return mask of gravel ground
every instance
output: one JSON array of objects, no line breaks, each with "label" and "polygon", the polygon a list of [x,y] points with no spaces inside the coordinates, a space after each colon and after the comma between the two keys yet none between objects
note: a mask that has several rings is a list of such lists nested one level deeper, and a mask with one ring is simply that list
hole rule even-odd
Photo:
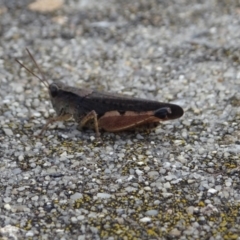
[{"label": "gravel ground", "polygon": [[[1,239],[195,239],[240,239],[240,178],[239,174],[240,152],[240,76],[239,72],[240,52],[240,1],[194,0],[131,0],[84,0],[52,1],[47,5],[41,0],[36,3],[29,0],[0,0],[0,157],[0,192],[0,231]],[[102,133],[102,144],[96,141],[94,132],[90,130],[80,132],[73,121],[53,124],[40,139],[35,137],[49,118],[55,115],[45,86],[19,66],[13,59],[17,58],[32,69],[33,65],[25,50],[26,46],[30,49],[49,80],[62,81],[73,86],[116,92],[178,104],[184,108],[185,114],[181,119],[163,123],[156,130],[114,134]]]}]

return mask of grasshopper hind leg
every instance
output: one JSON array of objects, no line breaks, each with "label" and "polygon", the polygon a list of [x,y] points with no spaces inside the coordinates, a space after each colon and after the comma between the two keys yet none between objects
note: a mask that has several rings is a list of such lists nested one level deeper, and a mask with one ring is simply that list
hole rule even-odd
[{"label": "grasshopper hind leg", "polygon": [[92,111],[87,114],[87,115],[83,117],[79,123],[78,128],[79,130],[83,128],[84,126],[88,125],[88,122],[93,120],[95,132],[96,132],[96,137],[99,138],[100,136],[99,128],[98,123],[97,114],[93,109]]},{"label": "grasshopper hind leg", "polygon": [[168,106],[160,108],[154,111],[154,116],[160,119],[161,120],[173,120],[181,117],[184,113],[183,109],[180,106],[172,104],[168,104]]},{"label": "grasshopper hind leg", "polygon": [[170,108],[166,107],[162,108],[161,108],[157,110],[154,112],[154,116],[160,119],[160,120],[164,120],[168,119],[168,116],[172,113]]}]

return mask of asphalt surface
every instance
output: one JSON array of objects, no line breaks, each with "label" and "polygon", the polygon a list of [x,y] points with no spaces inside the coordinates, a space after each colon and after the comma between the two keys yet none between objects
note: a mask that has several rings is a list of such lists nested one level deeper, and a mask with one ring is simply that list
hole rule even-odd
[{"label": "asphalt surface", "polygon": [[[139,0],[131,1],[101,0],[63,1],[59,0],[45,1],[20,0],[16,1],[0,0],[0,192],[0,239],[191,239],[240,239],[240,179],[239,175],[240,153],[240,74],[239,70],[240,42],[240,1],[181,1]],[[184,108],[185,114],[179,119],[162,123],[155,130],[117,133],[101,133],[102,142],[97,140],[93,130],[78,131],[75,121],[60,122],[51,125],[41,138],[36,137],[48,119],[56,115],[52,107],[47,88],[36,78],[20,67],[15,58],[39,75],[25,48],[30,50],[49,81],[61,81],[71,86],[93,89],[177,104]]]}]

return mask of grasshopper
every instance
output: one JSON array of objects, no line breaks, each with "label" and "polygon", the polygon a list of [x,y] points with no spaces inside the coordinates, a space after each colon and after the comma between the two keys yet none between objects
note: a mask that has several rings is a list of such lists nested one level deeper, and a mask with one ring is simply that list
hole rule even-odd
[{"label": "grasshopper", "polygon": [[50,99],[57,116],[49,119],[39,134],[41,136],[50,124],[59,121],[64,121],[72,118],[77,122],[80,129],[84,127],[94,127],[97,137],[100,136],[99,130],[104,130],[110,132],[116,132],[133,129],[140,127],[155,127],[162,121],[171,120],[179,118],[183,115],[184,111],[180,106],[173,104],[138,98],[133,98],[128,96],[117,94],[94,91],[94,90],[72,87],[60,82],[54,82],[49,84],[44,74],[28,49],[26,49],[29,56],[41,75],[40,77],[21,63],[20,61],[16,60],[20,65],[37,78],[48,88]]}]

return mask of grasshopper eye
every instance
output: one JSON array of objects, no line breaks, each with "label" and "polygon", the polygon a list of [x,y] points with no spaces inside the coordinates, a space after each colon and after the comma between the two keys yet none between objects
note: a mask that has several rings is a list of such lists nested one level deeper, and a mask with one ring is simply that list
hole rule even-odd
[{"label": "grasshopper eye", "polygon": [[52,97],[56,97],[58,94],[58,90],[59,90],[57,86],[54,84],[55,85],[50,85],[49,88],[50,94]]}]

